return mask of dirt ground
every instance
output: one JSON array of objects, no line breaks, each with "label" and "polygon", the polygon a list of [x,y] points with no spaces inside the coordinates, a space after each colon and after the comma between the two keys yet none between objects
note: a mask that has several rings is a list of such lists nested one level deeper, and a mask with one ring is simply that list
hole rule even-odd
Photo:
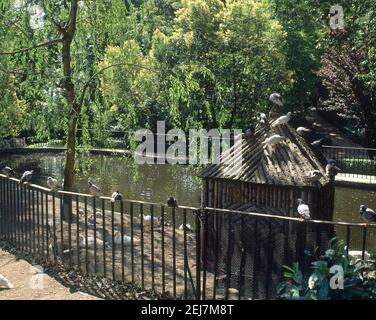
[{"label": "dirt ground", "polygon": [[37,266],[33,266],[23,259],[18,259],[13,255],[0,249],[0,274],[4,276],[13,284],[14,288],[5,290],[0,289],[0,300],[100,300],[99,298],[82,292],[77,292],[71,293],[69,289],[48,275],[40,272],[42,271]]}]

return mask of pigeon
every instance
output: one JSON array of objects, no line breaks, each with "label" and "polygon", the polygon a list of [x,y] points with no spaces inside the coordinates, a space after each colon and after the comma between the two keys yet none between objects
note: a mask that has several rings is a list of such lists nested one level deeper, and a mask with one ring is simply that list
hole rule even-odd
[{"label": "pigeon", "polygon": [[339,171],[341,171],[336,165],[336,161],[335,159],[332,159],[328,160],[325,170],[326,170],[326,174],[330,179],[334,179],[336,175],[337,175]]},{"label": "pigeon", "polygon": [[116,231],[114,235],[114,243],[118,245],[122,245],[122,244],[126,246],[129,245],[131,245],[132,241],[132,238],[129,236],[125,235],[124,234],[122,238],[121,235],[120,231]]},{"label": "pigeon", "polygon": [[89,190],[90,194],[94,196],[95,197],[99,197],[101,193],[101,189],[97,186],[93,184],[90,178],[88,180]]},{"label": "pigeon", "polygon": [[113,202],[117,201],[121,201],[123,197],[121,193],[118,190],[112,194],[111,199],[112,197],[111,202],[115,203]]},{"label": "pigeon", "polygon": [[11,174],[15,174],[14,170],[11,168],[7,166],[4,166],[1,170],[1,172],[9,178]]},{"label": "pigeon", "polygon": [[185,228],[185,231],[190,232],[192,232],[192,228],[190,224],[186,224],[184,228],[184,226],[182,223],[179,228],[179,230],[184,230]]},{"label": "pigeon", "polygon": [[32,170],[30,171],[25,171],[22,176],[19,182],[19,184],[23,184],[25,182],[30,182],[33,176],[34,171]]},{"label": "pigeon", "polygon": [[263,140],[262,144],[266,145],[264,146],[269,145],[273,147],[283,141],[287,139],[286,138],[277,134],[267,138],[264,142]]},{"label": "pigeon", "polygon": [[250,128],[248,128],[245,133],[245,136],[248,137],[249,137],[253,134],[253,130]]},{"label": "pigeon", "polygon": [[48,177],[47,180],[47,184],[50,189],[54,189],[58,186],[58,182],[57,179],[51,178],[53,177]]},{"label": "pigeon", "polygon": [[291,117],[291,112],[288,112],[287,115],[279,117],[278,119],[273,122],[271,126],[274,127],[281,125],[285,125],[286,124],[290,121]]},{"label": "pigeon", "polygon": [[371,209],[366,207],[365,205],[361,205],[360,208],[360,214],[365,221],[370,222],[376,222],[376,215],[375,211]]},{"label": "pigeon", "polygon": [[322,173],[318,170],[310,170],[312,171],[308,171],[305,175],[306,178],[311,181],[319,181],[322,175]]},{"label": "pigeon", "polygon": [[284,105],[284,100],[281,95],[282,94],[276,93],[274,93],[270,95],[269,99],[273,104],[278,106],[281,107]]},{"label": "pigeon", "polygon": [[298,205],[297,209],[299,214],[301,218],[305,220],[309,220],[311,219],[309,206],[305,204],[303,200],[301,199],[297,199]]},{"label": "pigeon", "polygon": [[167,199],[167,203],[168,207],[177,207],[177,201],[174,197],[170,197]]},{"label": "pigeon", "polygon": [[265,124],[267,121],[267,117],[265,113],[261,113],[259,112],[258,111],[257,116],[256,118],[258,123]]},{"label": "pigeon", "polygon": [[94,242],[96,243],[96,247],[97,249],[105,247],[110,248],[110,246],[102,240],[98,238],[94,238],[94,236],[89,236],[87,239],[87,243],[85,237],[81,236],[80,235],[79,247],[81,248],[85,248],[87,244],[88,248],[93,248],[94,246]]},{"label": "pigeon", "polygon": [[[350,265],[354,265],[359,261],[361,261],[363,256],[363,252],[359,250],[352,250],[348,252],[348,256],[350,259]],[[369,252],[365,251],[364,254],[364,260],[366,261],[370,260],[371,256],[371,255]]]},{"label": "pigeon", "polygon": [[10,289],[14,288],[13,284],[6,278],[2,275],[0,275],[0,288]]},{"label": "pigeon", "polygon": [[305,127],[298,127],[296,130],[298,134],[303,135],[311,132],[311,130]]},{"label": "pigeon", "polygon": [[152,219],[151,215],[143,215],[143,221],[146,228],[151,229],[151,225],[153,220],[153,226],[154,228],[157,223],[158,225],[159,220],[157,219],[159,218],[153,217],[153,219]]},{"label": "pigeon", "polygon": [[311,145],[317,148],[322,146],[325,140],[326,139],[322,138],[318,140],[312,142]]}]

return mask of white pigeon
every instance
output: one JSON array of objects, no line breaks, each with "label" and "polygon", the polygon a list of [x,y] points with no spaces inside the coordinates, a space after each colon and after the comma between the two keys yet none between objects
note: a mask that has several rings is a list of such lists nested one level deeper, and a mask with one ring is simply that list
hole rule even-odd
[{"label": "white pigeon", "polygon": [[290,121],[291,117],[291,112],[288,112],[287,115],[282,116],[277,119],[273,122],[271,126],[274,127],[281,125],[285,125],[286,124]]},{"label": "white pigeon", "polygon": [[[363,252],[359,250],[353,250],[348,252],[348,255],[350,259],[350,265],[355,265],[357,262],[362,260]],[[364,260],[367,261],[371,258],[371,256],[369,252],[365,251],[364,254]]]},{"label": "white pigeon", "polygon": [[269,98],[269,99],[273,104],[278,106],[281,107],[284,105],[284,100],[281,95],[282,94],[276,93],[272,93]]},{"label": "white pigeon", "polygon": [[88,181],[89,189],[90,194],[94,196],[95,197],[99,197],[101,193],[101,189],[99,187],[92,183],[91,179],[89,177]]},{"label": "white pigeon", "polygon": [[25,182],[29,183],[33,176],[34,171],[32,170],[30,171],[25,171],[22,176],[19,182],[19,184],[23,184]]},{"label": "white pigeon", "polygon": [[143,215],[143,220],[145,227],[149,228],[150,230],[151,228],[152,220],[153,222],[153,227],[155,227],[159,222],[158,218],[157,217],[153,217],[153,220],[151,216],[152,215]]},{"label": "white pigeon", "polygon": [[[103,248],[103,246],[109,247],[109,245],[102,240],[98,238],[96,238],[96,248]],[[95,240],[94,236],[89,236],[87,239],[87,244],[88,248],[94,248],[94,244]],[[80,248],[85,248],[86,246],[86,238],[82,236],[80,236],[80,240],[79,245]]]},{"label": "white pigeon", "polygon": [[265,113],[261,113],[259,112],[258,111],[257,116],[256,118],[258,123],[265,124],[267,119],[267,117]]},{"label": "white pigeon", "polygon": [[300,133],[298,134],[302,135],[306,133],[310,133],[312,131],[308,128],[304,127],[299,127],[296,129],[297,133]]},{"label": "white pigeon", "polygon": [[309,206],[305,204],[303,200],[301,199],[297,199],[298,204],[298,208],[297,209],[299,214],[301,218],[305,220],[309,220],[311,219]]},{"label": "white pigeon", "polygon": [[318,170],[310,170],[312,171],[308,171],[305,175],[306,178],[311,181],[316,181],[320,180],[320,179],[322,175],[320,171]]},{"label": "white pigeon", "polygon": [[13,284],[6,278],[2,275],[0,275],[0,288],[10,289],[14,288]]},{"label": "white pigeon", "polygon": [[11,174],[15,174],[15,173],[12,168],[8,167],[9,166],[4,166],[1,170],[1,172],[9,178]]},{"label": "white pigeon", "polygon": [[274,146],[285,140],[286,138],[277,134],[268,138],[264,141],[261,143],[264,144],[265,146],[267,145]]},{"label": "white pigeon", "polygon": [[[114,243],[118,245],[121,245],[122,243],[122,239],[120,231],[116,231],[114,235]],[[124,246],[131,245],[132,241],[132,238],[130,236],[124,235],[123,236],[123,244],[126,245]]]},{"label": "white pigeon", "polygon": [[121,193],[118,190],[112,194],[111,197],[111,202],[114,203],[116,202],[114,201],[121,201],[123,197]]},{"label": "white pigeon", "polygon": [[57,179],[51,178],[53,177],[48,177],[47,180],[47,184],[49,188],[53,190],[54,189],[57,187],[58,183]]},{"label": "white pigeon", "polygon": [[184,226],[182,223],[179,228],[179,230],[183,230],[185,229],[188,233],[189,232],[192,232],[192,228],[190,224],[186,224],[185,227],[184,229],[184,227]]}]

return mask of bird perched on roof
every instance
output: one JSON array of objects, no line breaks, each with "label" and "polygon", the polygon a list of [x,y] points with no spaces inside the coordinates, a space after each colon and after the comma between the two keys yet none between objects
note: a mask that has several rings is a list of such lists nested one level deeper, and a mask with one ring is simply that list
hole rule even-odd
[{"label": "bird perched on roof", "polygon": [[305,220],[310,220],[311,218],[310,213],[310,209],[308,205],[304,203],[305,202],[301,199],[297,199],[298,205],[297,209],[300,217]]},{"label": "bird perched on roof", "polygon": [[167,203],[168,207],[177,207],[177,201],[174,197],[170,197],[167,199]]},{"label": "bird perched on roof", "polygon": [[265,124],[267,121],[267,115],[264,113],[258,112],[256,118],[257,122],[261,124]]},{"label": "bird perched on roof", "polygon": [[53,190],[54,188],[55,190],[58,185],[58,180],[51,177],[48,177],[47,180],[47,184],[49,188]]},{"label": "bird perched on roof", "polygon": [[270,101],[275,105],[280,106],[278,107],[283,107],[284,105],[284,100],[282,96],[280,95],[282,94],[276,93],[272,93],[269,98]]},{"label": "bird perched on roof", "polygon": [[376,215],[375,211],[369,208],[364,205],[361,205],[360,208],[360,214],[365,221],[370,222],[376,222]]},{"label": "bird perched on roof", "polygon": [[250,128],[248,128],[245,133],[245,136],[248,137],[249,137],[253,134],[253,130]]},{"label": "bird perched on roof", "polygon": [[34,171],[32,170],[30,171],[25,171],[22,176],[19,182],[19,184],[23,184],[25,182],[29,183],[31,180],[33,176]]},{"label": "bird perched on roof", "polygon": [[314,182],[315,181],[319,181],[322,176],[322,173],[318,170],[310,170],[312,171],[308,171],[305,175],[305,177],[309,180]]},{"label": "bird perched on roof", "polygon": [[111,202],[115,203],[113,202],[117,201],[121,201],[123,197],[121,193],[118,190],[112,194],[111,199],[112,197]]},{"label": "bird perched on roof", "polygon": [[334,159],[329,159],[326,166],[325,171],[326,169],[326,174],[330,179],[334,179],[336,175],[337,175],[339,171],[342,171],[336,165],[336,160]]},{"label": "bird perched on roof", "polygon": [[13,174],[14,175],[15,173],[13,169],[8,166],[4,166],[1,170],[1,172],[9,178],[11,174],[12,175]]},{"label": "bird perched on roof", "polygon": [[280,117],[273,122],[271,126],[274,127],[281,125],[285,125],[286,124],[290,121],[291,117],[291,112],[289,112],[285,115]]},{"label": "bird perched on roof", "polygon": [[2,275],[0,275],[0,288],[6,289],[10,289],[14,288],[13,284],[5,277]]},{"label": "bird perched on roof", "polygon": [[277,134],[266,139],[261,143],[264,145],[264,149],[267,145],[271,145],[269,146],[273,147],[278,144],[285,140],[286,140],[286,138]]},{"label": "bird perched on roof", "polygon": [[322,138],[318,140],[312,142],[311,145],[317,148],[321,147],[323,144],[325,140],[325,138]]},{"label": "bird perched on roof", "polygon": [[179,228],[179,230],[185,230],[187,232],[192,232],[193,229],[192,228],[190,224],[185,224],[185,227],[184,224],[181,224]]},{"label": "bird perched on roof", "polygon": [[302,135],[310,133],[312,131],[308,128],[304,127],[298,127],[296,130],[298,134]]},{"label": "bird perched on roof", "polygon": [[92,183],[91,179],[89,177],[88,182],[89,190],[90,194],[94,196],[95,197],[99,197],[101,193],[101,189],[99,187]]}]

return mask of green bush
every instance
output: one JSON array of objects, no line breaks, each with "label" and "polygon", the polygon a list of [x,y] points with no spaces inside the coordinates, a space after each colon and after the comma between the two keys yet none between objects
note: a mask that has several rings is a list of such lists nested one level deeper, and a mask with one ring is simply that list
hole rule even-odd
[{"label": "green bush", "polygon": [[[307,274],[303,274],[297,262],[291,267],[285,266],[284,279],[279,285],[277,289],[277,294],[280,299],[289,300],[357,300],[376,299],[376,263],[373,261],[359,261],[352,265],[345,249],[345,242],[334,238],[330,242],[325,254],[317,257],[315,253],[305,252],[315,260],[311,264],[311,269]],[[334,276],[330,272],[331,266],[342,266],[344,273],[344,288],[334,290],[330,288],[330,279]]]},{"label": "green bush", "polygon": [[341,170],[344,173],[365,174],[363,175],[375,175],[376,173],[376,162],[375,160],[367,159],[341,159],[337,161],[337,165]]}]

